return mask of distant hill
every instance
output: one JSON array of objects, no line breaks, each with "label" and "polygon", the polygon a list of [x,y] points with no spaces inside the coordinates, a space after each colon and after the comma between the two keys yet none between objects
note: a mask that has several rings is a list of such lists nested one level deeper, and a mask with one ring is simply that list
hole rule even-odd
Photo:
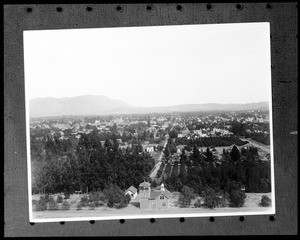
[{"label": "distant hill", "polygon": [[29,105],[30,117],[40,117],[70,115],[97,115],[120,114],[146,113],[155,112],[159,113],[168,112],[181,112],[204,111],[211,111],[215,110],[220,111],[261,110],[268,110],[268,102],[264,102],[241,104],[219,104],[215,103],[201,104],[188,104],[167,106],[155,107],[144,107],[146,108],[132,106],[120,100],[116,100],[105,96],[85,95],[84,96],[80,96],[68,98],[54,98],[50,97],[44,98],[37,98],[30,100]]},{"label": "distant hill", "polygon": [[150,109],[156,112],[185,112],[190,111],[188,112],[197,111],[231,111],[252,110],[267,110],[269,106],[267,102],[259,102],[257,103],[237,104],[220,104],[216,103],[198,104],[190,104],[178,105],[159,107],[153,108],[149,108],[150,111]]},{"label": "distant hill", "polygon": [[58,116],[65,115],[86,115],[101,114],[106,113],[117,112],[122,109],[122,110],[130,107],[128,104],[122,101],[113,99],[103,96],[86,95],[84,96],[80,96],[69,98],[54,98],[50,97],[44,98],[37,98],[30,100],[29,105],[30,117]]}]

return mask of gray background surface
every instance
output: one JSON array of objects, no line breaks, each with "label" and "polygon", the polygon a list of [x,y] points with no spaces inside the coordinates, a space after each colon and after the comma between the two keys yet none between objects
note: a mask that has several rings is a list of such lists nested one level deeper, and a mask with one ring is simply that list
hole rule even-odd
[{"label": "gray background surface", "polygon": [[[272,3],[272,8],[266,8],[266,3],[243,3],[243,10],[238,10],[235,3],[214,3],[212,10],[207,10],[205,3],[181,4],[183,8],[180,12],[176,8],[177,4],[152,4],[152,11],[146,11],[147,4],[122,4],[122,11],[116,11],[116,5],[108,4],[92,5],[4,5],[4,127],[5,132],[4,153],[4,181],[4,204],[5,236],[101,236],[124,235],[175,235],[274,234],[298,234],[297,209],[297,197],[298,115],[298,49],[297,20],[298,10],[295,2],[288,3]],[[83,222],[66,222],[63,226],[59,223],[38,223],[30,226],[28,207],[25,112],[23,45],[23,30],[64,29],[114,27],[164,25],[226,23],[237,22],[270,22],[271,34],[272,82],[274,137],[275,179],[276,207],[275,221],[270,221],[268,215],[256,216],[246,216],[243,222],[239,221],[239,217],[215,217],[215,222],[210,222],[208,218],[186,218],[185,222],[180,222],[178,218],[170,219],[156,219],[155,223],[150,223],[149,219],[137,220],[127,220],[122,225],[118,220],[98,221],[93,224],[87,221]],[[63,12],[57,12],[55,7],[63,7]],[[86,6],[91,6],[93,10],[88,12]],[[31,7],[33,12],[27,12],[27,7]]]}]

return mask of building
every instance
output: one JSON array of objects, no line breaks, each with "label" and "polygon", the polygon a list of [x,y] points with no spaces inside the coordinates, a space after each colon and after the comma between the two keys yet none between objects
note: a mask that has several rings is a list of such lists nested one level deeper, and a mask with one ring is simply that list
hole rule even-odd
[{"label": "building", "polygon": [[140,207],[142,209],[153,209],[157,210],[162,209],[167,209],[169,206],[169,200],[171,193],[166,189],[165,189],[163,184],[162,183],[159,189],[151,189],[150,184],[151,183],[145,182],[144,182],[139,185],[139,189]]},{"label": "building", "polygon": [[152,146],[147,146],[145,150],[150,153],[153,152],[154,152],[154,147]]},{"label": "building", "polygon": [[137,189],[133,186],[129,187],[125,192],[125,195],[129,194],[131,198],[131,199],[135,199],[137,196]]}]

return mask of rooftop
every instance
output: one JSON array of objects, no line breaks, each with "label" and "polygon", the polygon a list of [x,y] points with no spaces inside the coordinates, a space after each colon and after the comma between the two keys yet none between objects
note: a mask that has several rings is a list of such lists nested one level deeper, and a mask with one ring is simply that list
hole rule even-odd
[{"label": "rooftop", "polygon": [[137,191],[137,189],[133,186],[129,187],[125,192],[130,191],[133,193],[136,193]]},{"label": "rooftop", "polygon": [[140,186],[146,187],[150,187],[151,184],[148,182],[144,182],[146,181],[143,182],[138,186],[142,187]]}]

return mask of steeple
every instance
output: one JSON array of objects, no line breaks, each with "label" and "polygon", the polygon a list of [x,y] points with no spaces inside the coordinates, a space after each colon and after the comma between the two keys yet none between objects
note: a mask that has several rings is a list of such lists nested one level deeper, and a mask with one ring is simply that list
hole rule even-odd
[{"label": "steeple", "polygon": [[144,181],[144,182],[139,185],[139,196],[142,197],[146,197],[146,198],[150,197],[150,191],[151,191],[150,187],[150,183]]}]

